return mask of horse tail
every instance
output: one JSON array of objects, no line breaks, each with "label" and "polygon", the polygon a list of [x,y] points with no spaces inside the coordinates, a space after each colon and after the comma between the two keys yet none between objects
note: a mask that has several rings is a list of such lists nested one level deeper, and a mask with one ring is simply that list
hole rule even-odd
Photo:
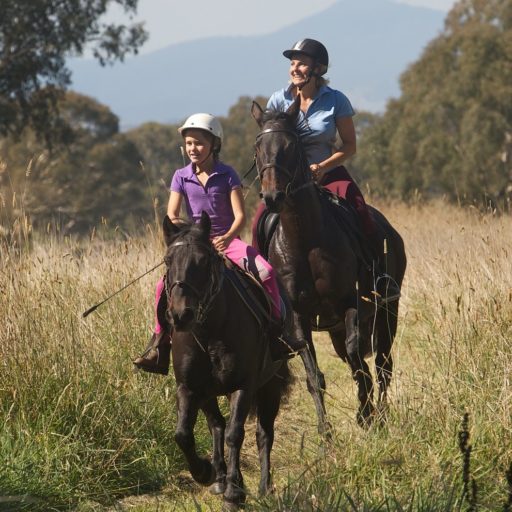
[{"label": "horse tail", "polygon": [[286,403],[288,399],[291,392],[292,387],[296,379],[295,378],[291,371],[287,361],[283,361],[281,366],[273,378],[276,382],[276,385],[279,386],[282,403]]}]

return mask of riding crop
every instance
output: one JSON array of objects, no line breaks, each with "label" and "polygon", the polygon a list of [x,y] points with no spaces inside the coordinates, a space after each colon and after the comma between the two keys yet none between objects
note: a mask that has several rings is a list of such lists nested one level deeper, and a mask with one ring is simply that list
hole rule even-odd
[{"label": "riding crop", "polygon": [[131,281],[115,292],[110,295],[100,302],[86,310],[82,315],[83,318],[87,317],[90,313],[94,312],[97,308],[118,294],[122,291],[139,280],[143,277],[159,267],[165,263],[162,261],[141,275]]}]

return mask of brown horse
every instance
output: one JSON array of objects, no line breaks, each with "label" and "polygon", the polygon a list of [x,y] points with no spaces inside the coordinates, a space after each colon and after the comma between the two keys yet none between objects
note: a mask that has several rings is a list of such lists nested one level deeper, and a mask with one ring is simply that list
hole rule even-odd
[{"label": "brown horse", "polygon": [[[359,407],[357,417],[360,424],[367,425],[375,416],[376,411],[373,402],[373,380],[365,358],[373,353],[375,357],[376,377],[379,386],[378,401],[381,410],[385,411],[386,393],[392,374],[391,348],[397,329],[398,300],[386,304],[385,298],[377,303],[377,278],[372,265],[363,255],[368,254],[357,230],[349,228],[354,224],[349,212],[340,207],[333,207],[329,194],[314,183],[306,160],[302,141],[296,127],[300,104],[296,102],[285,112],[264,112],[257,103],[253,103],[252,114],[261,129],[255,142],[256,161],[261,184],[261,195],[268,210],[279,213],[279,223],[269,245],[269,259],[280,275],[293,306],[294,336],[307,341],[309,350],[301,353],[306,371],[308,388],[314,399],[321,433],[327,429],[324,401],[325,379],[318,367],[312,339],[312,325],[329,332],[334,348],[339,357],[348,363],[358,387]],[[406,258],[402,239],[380,212],[370,209],[387,248],[379,256],[386,265],[386,273],[400,286],[405,272]]]},{"label": "brown horse", "polygon": [[[265,321],[249,308],[236,290],[223,259],[210,242],[210,219],[204,211],[200,222],[176,227],[166,216],[163,226],[167,249],[165,260],[167,268],[165,281],[167,296],[167,316],[173,326],[172,357],[177,389],[178,420],[174,438],[184,454],[193,478],[216,494],[223,494],[226,508],[237,508],[246,500],[240,464],[240,453],[244,437],[244,425],[251,409],[255,409],[257,416],[256,436],[261,468],[260,495],[270,490],[270,454],[274,439],[274,422],[279,410],[281,398],[287,389],[290,376],[286,362],[274,363],[269,354]],[[205,414],[213,442],[212,462],[198,455],[195,448],[194,429],[199,409]],[[217,396],[229,395],[230,411],[228,426],[220,411]],[[224,441],[228,447],[229,457],[227,466],[224,457]]]}]

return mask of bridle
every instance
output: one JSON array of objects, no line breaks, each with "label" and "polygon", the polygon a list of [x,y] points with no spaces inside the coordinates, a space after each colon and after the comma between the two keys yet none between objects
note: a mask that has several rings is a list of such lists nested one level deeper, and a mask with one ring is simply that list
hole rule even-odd
[{"label": "bridle", "polygon": [[[306,182],[308,181],[305,171],[305,162],[303,153],[300,149],[298,153],[299,156],[297,164],[293,172],[287,167],[275,162],[269,162],[264,164],[260,167],[258,167],[258,175],[261,181],[266,170],[270,168],[274,168],[284,173],[289,179],[289,183],[286,188],[286,196],[291,195],[305,185],[293,188],[293,183],[295,182],[299,169],[302,173],[302,176]],[[292,136],[294,144],[299,148],[300,137],[295,130],[285,128],[267,128],[258,133],[255,140],[257,141],[266,135],[276,133],[285,133]]]},{"label": "bridle", "polygon": [[193,285],[186,281],[182,280],[177,280],[171,281],[168,256],[165,259],[167,270],[165,276],[165,288],[167,296],[168,307],[172,304],[171,297],[172,292],[175,287],[185,288],[191,291],[198,301],[198,305],[196,317],[196,322],[199,326],[204,322],[208,313],[212,307],[215,299],[221,290],[224,278],[224,265],[221,257],[215,250],[212,245],[198,241],[192,241],[178,240],[168,246],[168,250],[175,247],[192,246],[202,247],[210,254],[209,264],[211,268],[210,274],[211,278],[206,288],[203,293]]}]

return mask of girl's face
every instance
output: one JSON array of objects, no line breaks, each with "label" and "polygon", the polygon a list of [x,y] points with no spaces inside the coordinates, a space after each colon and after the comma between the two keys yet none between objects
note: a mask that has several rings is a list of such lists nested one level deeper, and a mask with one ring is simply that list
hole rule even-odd
[{"label": "girl's face", "polygon": [[290,61],[290,67],[289,72],[292,84],[296,86],[299,86],[304,84],[310,76],[313,69],[313,59],[305,55],[299,54],[295,54]]},{"label": "girl's face", "polygon": [[213,158],[212,147],[212,139],[207,133],[202,130],[192,129],[187,129],[184,139],[186,153],[193,164],[204,164],[209,158]]}]

